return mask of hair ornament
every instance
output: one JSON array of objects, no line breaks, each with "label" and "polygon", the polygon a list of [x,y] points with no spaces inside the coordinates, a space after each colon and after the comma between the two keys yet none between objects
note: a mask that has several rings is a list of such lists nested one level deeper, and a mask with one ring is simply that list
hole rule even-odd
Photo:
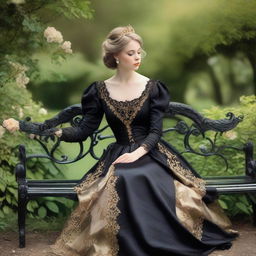
[{"label": "hair ornament", "polygon": [[120,34],[120,36],[123,36],[129,33],[135,33],[135,31],[133,27],[129,24]]}]

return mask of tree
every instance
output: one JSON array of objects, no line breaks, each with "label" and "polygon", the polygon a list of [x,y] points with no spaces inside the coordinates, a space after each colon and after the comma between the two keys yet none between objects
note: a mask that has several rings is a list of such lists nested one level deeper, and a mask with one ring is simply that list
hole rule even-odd
[{"label": "tree", "polygon": [[[59,63],[72,53],[71,44],[69,41],[64,41],[61,33],[53,27],[47,27],[48,21],[48,17],[53,17],[57,15],[63,15],[67,18],[79,18],[91,19],[93,11],[90,7],[90,1],[80,0],[60,0],[56,1],[44,0],[2,0],[0,3],[1,16],[0,14],[0,27],[1,27],[0,40],[0,122],[7,118],[12,117],[20,120],[26,116],[34,117],[37,122],[43,121],[46,117],[47,113],[40,103],[33,102],[31,93],[27,89],[30,79],[39,76],[37,63],[37,59],[34,56],[36,52],[47,51],[54,61]],[[17,203],[17,195],[15,189],[17,186],[13,172],[14,166],[17,162],[15,147],[24,140],[24,135],[16,133],[14,134],[7,133],[4,128],[0,126],[0,205],[1,203],[0,218],[5,214],[9,214],[12,209],[16,209]],[[50,168],[46,164],[37,162],[31,167],[38,168],[38,173],[35,174],[28,170],[27,174],[29,178],[36,178],[51,177]],[[32,212],[40,206],[35,202],[30,205],[28,210]],[[35,145],[29,142],[27,145],[28,152],[36,150]]]}]

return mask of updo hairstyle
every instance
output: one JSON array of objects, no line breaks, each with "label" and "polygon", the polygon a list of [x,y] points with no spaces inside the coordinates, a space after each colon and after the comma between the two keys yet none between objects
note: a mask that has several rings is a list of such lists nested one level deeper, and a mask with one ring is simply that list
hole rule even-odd
[{"label": "updo hairstyle", "polygon": [[[115,59],[113,54],[117,54],[124,49],[127,44],[132,40],[134,40],[138,42],[141,46],[142,48],[143,44],[143,41],[141,37],[137,34],[135,32],[134,28],[130,25],[126,26],[117,27],[110,31],[106,38],[102,44],[102,55],[103,61],[106,66],[111,69],[115,69],[117,68],[117,64]],[[143,52],[145,57],[146,53],[142,49],[142,54]]]}]

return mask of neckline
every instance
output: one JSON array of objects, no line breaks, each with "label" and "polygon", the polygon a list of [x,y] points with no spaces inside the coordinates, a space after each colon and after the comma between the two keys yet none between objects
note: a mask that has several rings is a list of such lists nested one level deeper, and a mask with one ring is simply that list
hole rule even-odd
[{"label": "neckline", "polygon": [[148,89],[149,86],[151,81],[153,81],[153,79],[149,79],[149,81],[148,79],[145,85],[145,87],[142,92],[141,95],[131,100],[117,100],[111,97],[110,98],[110,94],[107,88],[106,84],[104,80],[101,81],[104,89],[107,95],[108,99],[114,102],[121,103],[131,103],[141,99],[145,94]]}]

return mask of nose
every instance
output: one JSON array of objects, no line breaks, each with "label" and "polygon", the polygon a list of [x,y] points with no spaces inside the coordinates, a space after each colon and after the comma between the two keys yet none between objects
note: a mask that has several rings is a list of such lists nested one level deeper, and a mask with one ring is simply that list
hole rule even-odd
[{"label": "nose", "polygon": [[135,56],[136,61],[137,60],[140,59],[140,54],[137,53]]}]

